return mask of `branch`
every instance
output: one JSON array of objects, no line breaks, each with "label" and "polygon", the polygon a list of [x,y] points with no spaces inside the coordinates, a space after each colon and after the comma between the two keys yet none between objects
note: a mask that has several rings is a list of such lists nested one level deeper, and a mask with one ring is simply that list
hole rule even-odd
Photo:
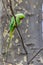
[{"label": "branch", "polygon": [[27,54],[28,54],[26,49],[24,45],[23,39],[17,26],[16,28],[17,30],[21,39],[22,45],[26,53]]},{"label": "branch", "polygon": [[[21,39],[22,45],[24,49],[26,54],[28,54],[26,48],[25,48],[23,40],[20,32],[17,26],[16,28],[16,29],[18,32]],[[13,16],[14,16],[16,22],[16,16],[15,18],[14,12],[12,8],[12,5],[11,0],[10,1],[10,8]],[[16,24],[17,25],[17,21]]]},{"label": "branch", "polygon": [[10,8],[11,12],[14,17],[15,18],[16,18],[14,14],[14,12],[12,8],[12,5],[11,0],[10,1]]},{"label": "branch", "polygon": [[43,50],[43,48],[41,49],[32,57],[28,63],[29,65],[31,61]]}]

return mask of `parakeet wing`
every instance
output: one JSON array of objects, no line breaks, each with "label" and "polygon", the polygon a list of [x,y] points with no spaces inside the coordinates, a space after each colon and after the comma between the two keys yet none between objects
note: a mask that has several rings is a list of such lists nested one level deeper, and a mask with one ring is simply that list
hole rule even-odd
[{"label": "parakeet wing", "polygon": [[9,27],[10,31],[13,31],[15,24],[15,22],[14,15],[11,19],[11,21]]},{"label": "parakeet wing", "polygon": [[17,15],[16,20],[18,27],[21,23],[19,17]]}]

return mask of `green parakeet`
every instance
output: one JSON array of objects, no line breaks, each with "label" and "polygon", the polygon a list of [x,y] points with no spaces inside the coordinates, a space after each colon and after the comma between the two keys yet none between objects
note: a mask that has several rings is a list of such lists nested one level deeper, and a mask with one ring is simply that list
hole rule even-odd
[{"label": "green parakeet", "polygon": [[[15,16],[12,16],[11,21],[9,25],[9,38],[8,42],[9,42],[7,47],[5,52],[7,53],[7,52],[9,48],[11,43],[10,42],[12,40],[12,36],[14,31],[16,27],[17,26],[19,26],[21,24],[21,20],[26,17],[25,16],[25,15],[21,13],[19,14],[14,15],[16,16],[16,21],[14,17]],[[16,24],[17,22],[17,25]]]},{"label": "green parakeet", "polygon": [[16,28],[16,24],[17,22],[17,26],[19,26],[21,24],[21,20],[26,17],[25,16],[23,13],[19,13],[19,14],[14,15],[16,16],[16,22],[15,20],[14,16],[12,16],[11,21],[9,27],[9,29],[10,33],[9,31],[10,38],[11,38],[15,28]]}]

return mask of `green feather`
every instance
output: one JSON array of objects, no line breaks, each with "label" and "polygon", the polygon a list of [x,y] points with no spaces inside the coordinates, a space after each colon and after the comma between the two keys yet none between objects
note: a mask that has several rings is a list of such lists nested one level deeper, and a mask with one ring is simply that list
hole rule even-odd
[{"label": "green feather", "polygon": [[[9,26],[9,30],[12,31],[15,29],[16,23],[17,23],[18,26],[21,24],[21,19],[25,18],[25,15],[21,13],[19,14],[14,15],[16,16],[16,21],[15,20],[14,16],[12,16],[11,21]],[[17,22],[15,23],[15,22]]]},{"label": "green feather", "polygon": [[14,16],[18,17],[20,19],[25,18],[25,15],[23,13],[19,13]]},{"label": "green feather", "polygon": [[12,31],[14,30],[15,22],[14,15],[11,19],[10,25],[9,26],[9,30]]}]

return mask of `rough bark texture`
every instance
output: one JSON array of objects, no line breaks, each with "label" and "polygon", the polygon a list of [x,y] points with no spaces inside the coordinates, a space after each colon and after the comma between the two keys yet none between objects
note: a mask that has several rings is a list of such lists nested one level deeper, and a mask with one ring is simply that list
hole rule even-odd
[{"label": "rough bark texture", "polygon": [[[42,33],[41,30],[41,10],[42,2],[43,0],[22,0],[24,1],[20,0],[21,1],[17,0],[14,0],[14,3],[12,0],[13,5],[12,3],[13,9],[15,14],[21,12],[27,14],[25,13],[30,14],[30,16],[26,16],[26,17],[23,21],[22,25],[18,27],[20,28],[19,29],[23,38],[24,43],[28,52],[28,62],[30,60],[39,49],[43,47],[42,39],[41,34]],[[14,36],[14,37],[12,41],[10,42],[13,43],[12,47],[10,49],[10,57],[9,55],[8,53],[7,62],[9,62],[14,63],[12,65],[16,64],[17,65],[27,65],[26,56],[22,46],[20,38],[16,30],[15,29]],[[7,29],[8,31],[9,22],[9,18],[6,14],[6,12],[1,5],[3,4],[1,4],[0,3],[0,20],[1,21],[0,24],[0,55],[3,50],[3,48],[1,52],[1,48],[3,43],[3,47],[4,49],[7,43],[6,40],[8,37],[9,36],[4,37],[2,34],[5,32],[3,31]],[[43,65],[43,50],[31,63],[30,65],[32,64],[37,65]],[[10,9],[7,9],[9,15],[11,15]],[[7,64],[6,62],[5,65],[7,65],[10,63]],[[20,3],[19,4],[19,5],[16,4]],[[7,7],[9,5],[8,3]],[[2,64],[0,64],[0,65],[4,65]],[[0,2],[1,3],[1,1],[1,0],[0,1]],[[3,0],[5,1],[7,0]],[[3,14],[2,12],[3,10]],[[19,53],[23,53],[21,54]],[[24,53],[24,56],[23,54]]]}]

